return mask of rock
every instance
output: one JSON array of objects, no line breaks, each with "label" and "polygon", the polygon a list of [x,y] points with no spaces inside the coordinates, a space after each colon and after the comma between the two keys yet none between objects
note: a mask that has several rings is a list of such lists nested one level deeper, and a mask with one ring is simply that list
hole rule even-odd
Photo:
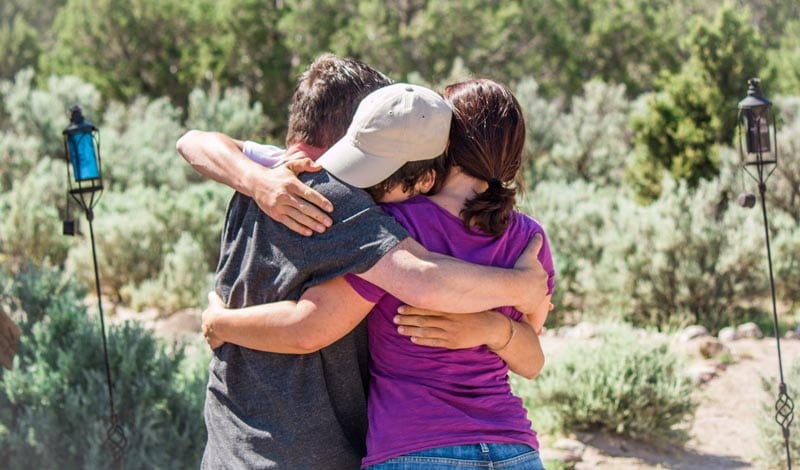
[{"label": "rock", "polygon": [[738,326],[736,329],[737,336],[740,338],[762,338],[763,334],[759,327],[753,322],[749,322]]},{"label": "rock", "polygon": [[708,334],[708,330],[704,326],[700,325],[693,325],[685,328],[679,335],[679,340],[682,342],[687,342],[695,338],[709,335]]},{"label": "rock", "polygon": [[731,354],[731,350],[717,338],[710,336],[698,337],[687,342],[679,345],[688,355],[702,359],[707,359],[718,358],[723,355],[727,354]]},{"label": "rock", "polygon": [[565,463],[573,463],[582,461],[582,456],[586,449],[586,445],[579,441],[572,439],[563,438],[557,440],[552,446],[550,450],[545,452],[547,459],[551,459],[558,460]]},{"label": "rock", "polygon": [[574,439],[562,438],[556,441],[552,447],[558,450],[568,451],[574,453],[581,454],[586,450],[586,445],[579,441]]},{"label": "rock", "polygon": [[722,341],[734,341],[738,339],[736,328],[732,327],[725,327],[720,330],[718,334],[718,339]]},{"label": "rock", "polygon": [[800,328],[796,329],[787,331],[784,336],[784,339],[795,340],[800,340]]},{"label": "rock", "polygon": [[702,357],[708,359],[720,356],[721,354],[730,353],[730,351],[719,339],[708,336],[710,337],[699,338],[698,351]]},{"label": "rock", "polygon": [[693,364],[689,369],[688,372],[694,384],[701,385],[706,383],[717,376],[717,365],[704,362]]},{"label": "rock", "polygon": [[154,328],[159,335],[170,335],[183,334],[194,335],[201,331],[201,320],[200,313],[195,309],[186,309],[174,313],[171,315],[157,321]]}]

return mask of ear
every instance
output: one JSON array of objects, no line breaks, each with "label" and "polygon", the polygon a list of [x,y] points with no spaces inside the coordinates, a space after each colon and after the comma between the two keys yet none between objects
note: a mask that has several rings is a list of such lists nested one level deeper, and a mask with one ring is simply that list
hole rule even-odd
[{"label": "ear", "polygon": [[430,191],[433,186],[435,182],[436,174],[435,170],[429,169],[425,174],[417,183],[415,187],[417,194],[425,194]]}]

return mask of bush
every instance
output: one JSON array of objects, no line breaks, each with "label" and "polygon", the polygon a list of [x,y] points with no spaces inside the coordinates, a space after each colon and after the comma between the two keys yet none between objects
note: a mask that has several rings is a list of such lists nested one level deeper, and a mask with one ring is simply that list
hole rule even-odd
[{"label": "bush", "polygon": [[33,166],[27,176],[14,183],[14,187],[6,193],[0,195],[0,211],[4,215],[0,221],[0,252],[8,254],[11,264],[21,264],[25,259],[40,265],[47,260],[59,266],[66,259],[71,239],[62,235],[61,219],[58,208],[66,205],[66,182],[64,178],[65,167],[63,163],[48,159],[41,160]]},{"label": "bush", "polygon": [[[521,202],[521,209],[542,223],[548,235],[556,269],[556,288],[554,292],[553,304],[561,311],[576,312],[589,316],[595,311],[608,313],[606,309],[599,307],[607,296],[603,291],[618,289],[615,285],[606,281],[595,285],[594,280],[596,267],[603,253],[614,240],[606,235],[611,233],[608,228],[615,217],[617,201],[621,196],[615,188],[600,187],[582,180],[577,180],[569,184],[548,181],[539,183]],[[561,316],[554,314],[548,318],[548,327],[556,323]]]},{"label": "bush", "polygon": [[130,104],[111,103],[106,111],[101,135],[103,152],[103,167],[104,179],[109,189],[119,191],[138,186],[144,186],[157,188],[166,187],[179,190],[184,188],[196,174],[175,151],[175,143],[183,131],[179,119],[180,112],[165,98],[151,100],[140,96]]},{"label": "bush", "polygon": [[523,398],[535,428],[550,433],[566,433],[576,431],[601,431],[638,439],[659,442],[684,442],[687,438],[686,422],[693,414],[697,404],[691,399],[692,386],[690,378],[684,374],[683,360],[672,350],[666,341],[643,335],[622,324],[604,324],[600,337],[595,340],[588,340],[565,349],[559,355],[548,360],[547,366],[536,380],[524,382],[515,377],[513,384],[516,393]]},{"label": "bush", "polygon": [[[96,244],[98,267],[103,292],[115,300],[129,301],[124,295],[125,288],[138,285],[148,279],[155,278],[161,270],[164,256],[172,240],[164,240],[165,227],[162,221],[156,216],[158,204],[166,196],[165,192],[146,187],[136,187],[123,192],[108,191],[103,197],[95,211],[94,228]],[[69,262],[85,285],[93,285],[95,281],[91,242],[87,239],[83,239],[70,250]],[[89,225],[83,220],[85,226],[84,235],[88,239]]]},{"label": "bush", "polygon": [[[17,468],[109,468],[112,457],[103,444],[109,424],[109,403],[98,319],[88,317],[85,309],[72,293],[79,292],[74,285],[53,282],[61,275],[57,272],[31,269],[25,277],[14,279],[15,289],[4,295],[17,305],[45,313],[39,322],[28,321],[28,332],[23,337],[13,371],[2,371],[0,381],[0,465],[8,469],[11,462]],[[206,373],[202,364],[209,358],[199,356],[187,359],[182,344],[166,345],[138,325],[128,323],[108,328],[108,341],[116,410],[128,442],[124,460],[125,468],[197,468],[204,440],[202,406]],[[49,305],[23,300],[28,298],[53,299]],[[49,288],[47,292],[29,292],[34,288]]]},{"label": "bush", "polygon": [[[759,439],[763,452],[763,460],[769,468],[785,468],[786,458],[786,450],[782,430],[775,419],[776,413],[775,407],[778,396],[777,379],[769,380],[762,376],[762,385],[765,392],[765,396],[762,406],[764,412],[759,414],[758,428],[759,432]],[[798,410],[797,405],[800,401],[800,359],[795,359],[785,378],[788,394],[793,400],[795,405],[793,422],[789,425],[790,437],[789,442],[792,462],[800,462],[800,420],[798,420]]]},{"label": "bush", "polygon": [[197,88],[191,92],[189,96],[188,116],[186,122],[186,127],[192,129],[211,130],[218,131],[236,138],[262,140],[264,129],[271,130],[274,126],[264,114],[261,104],[257,102],[251,105],[249,92],[243,88],[229,88],[221,93],[218,88],[213,88],[209,94]]},{"label": "bush", "polygon": [[167,254],[164,260],[164,268],[156,279],[147,280],[137,288],[131,290],[130,294],[124,297],[131,297],[131,306],[136,309],[149,306],[156,307],[163,313],[168,313],[176,311],[182,308],[194,307],[205,303],[205,294],[213,289],[213,276],[209,271],[204,258],[205,254],[200,244],[188,233],[184,232],[173,247],[173,251]]},{"label": "bush", "polygon": [[596,282],[610,283],[620,289],[618,294],[607,298],[609,305],[626,313],[626,319],[637,325],[654,325],[660,327],[678,327],[690,323],[699,323],[713,331],[734,323],[743,305],[764,295],[765,277],[763,270],[754,268],[763,265],[763,229],[756,211],[745,211],[735,205],[722,212],[717,210],[725,191],[717,182],[701,182],[695,190],[690,190],[685,183],[667,179],[661,197],[649,206],[639,206],[629,201],[620,204],[613,229],[614,243],[609,244],[596,270]]}]

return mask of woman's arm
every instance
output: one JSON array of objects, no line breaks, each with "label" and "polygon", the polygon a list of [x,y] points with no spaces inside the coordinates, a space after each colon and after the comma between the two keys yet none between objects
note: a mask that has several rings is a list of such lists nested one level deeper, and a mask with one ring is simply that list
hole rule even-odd
[{"label": "woman's arm", "polygon": [[[487,311],[468,314],[453,314],[420,309],[409,306],[402,306],[395,318],[399,333],[410,338],[412,342],[420,345],[453,349],[462,349],[485,345],[503,359],[512,371],[521,376],[531,379],[537,376],[544,364],[544,356],[539,339],[530,321],[534,319],[536,315],[524,315],[522,321],[516,322],[502,314],[494,311]],[[550,304],[550,296],[546,297],[546,305]]]},{"label": "woman's arm", "polygon": [[227,309],[215,293],[209,294],[209,306],[203,313],[203,333],[212,349],[228,342],[252,349],[276,353],[305,354],[314,352],[331,344],[353,330],[366,316],[374,305],[355,292],[343,278],[337,278],[308,289],[298,301],[282,301],[238,309]]}]

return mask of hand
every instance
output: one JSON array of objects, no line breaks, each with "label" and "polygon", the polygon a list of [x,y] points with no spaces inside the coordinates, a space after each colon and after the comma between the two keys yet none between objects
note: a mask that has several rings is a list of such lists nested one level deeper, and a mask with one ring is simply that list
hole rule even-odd
[{"label": "hand", "polygon": [[225,343],[215,335],[213,327],[215,316],[225,311],[225,306],[221,298],[213,291],[208,294],[208,307],[202,312],[202,333],[212,351]]},{"label": "hand", "polygon": [[252,191],[253,198],[261,209],[274,220],[285,225],[294,232],[306,236],[311,236],[314,232],[323,233],[334,221],[325,213],[333,210],[332,204],[323,196],[300,181],[296,175],[303,172],[312,172],[322,169],[309,158],[302,158],[291,160],[280,166],[264,171],[262,180],[254,180]]},{"label": "hand", "polygon": [[525,314],[529,314],[537,311],[546,297],[548,288],[547,283],[548,279],[548,275],[538,259],[538,255],[543,243],[542,234],[536,233],[528,245],[515,264],[514,269],[522,271],[529,281],[525,290],[520,293],[524,296],[522,303],[515,305],[516,309]]},{"label": "hand", "polygon": [[398,315],[394,317],[394,321],[398,326],[398,333],[404,336],[408,336],[415,344],[432,347],[440,347],[450,349],[463,349],[476,347],[484,344],[502,346],[507,339],[508,333],[508,320],[498,313],[493,311],[462,314],[452,314],[427,310],[409,306],[401,306],[398,310]]},{"label": "hand", "polygon": [[549,300],[542,303],[535,313],[526,315],[526,320],[532,327],[537,335],[540,337],[543,331],[543,327],[550,312],[554,309],[554,306]]}]

